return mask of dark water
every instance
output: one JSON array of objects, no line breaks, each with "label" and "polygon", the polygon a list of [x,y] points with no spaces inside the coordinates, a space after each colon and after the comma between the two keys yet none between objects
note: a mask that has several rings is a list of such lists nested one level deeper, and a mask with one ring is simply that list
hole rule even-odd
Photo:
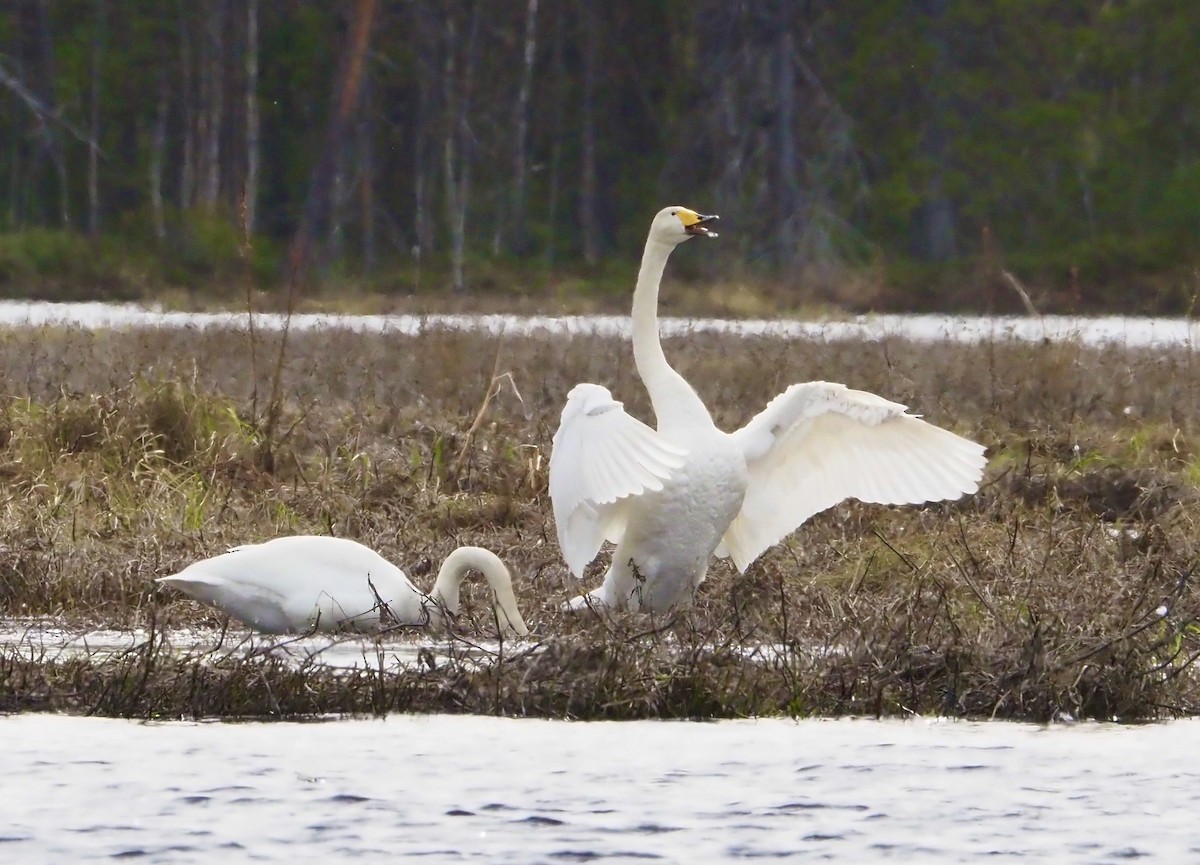
[{"label": "dark water", "polygon": [[745,859],[845,862],[1054,862],[1200,861],[1199,722],[1137,727],[1082,725],[1042,728],[1004,723],[821,721],[575,723],[439,716],[304,724],[156,724],[36,715],[0,718],[0,863],[65,863],[122,860],[175,863],[379,861],[415,856],[429,862],[726,862]]}]

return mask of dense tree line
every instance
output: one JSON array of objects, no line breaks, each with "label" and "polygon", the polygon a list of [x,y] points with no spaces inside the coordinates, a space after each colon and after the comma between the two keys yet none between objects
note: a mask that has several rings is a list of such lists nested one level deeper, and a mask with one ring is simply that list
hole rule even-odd
[{"label": "dense tree line", "polygon": [[597,261],[614,252],[633,255],[653,209],[675,200],[720,212],[726,228],[719,253],[727,265],[832,288],[848,270],[927,266],[1013,268],[1077,286],[1150,273],[1188,274],[1200,254],[1200,7],[1194,0],[648,0],[357,0],[341,4],[299,0],[4,0],[0,5],[0,226],[9,233],[36,226],[150,239],[169,248],[197,235],[239,236],[361,273],[420,257],[449,261],[455,287],[470,287],[471,261],[488,256],[531,262]]}]

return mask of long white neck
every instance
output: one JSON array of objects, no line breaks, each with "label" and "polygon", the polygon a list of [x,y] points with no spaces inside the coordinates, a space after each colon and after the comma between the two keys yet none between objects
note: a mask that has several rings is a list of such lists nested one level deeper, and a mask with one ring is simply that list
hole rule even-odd
[{"label": "long white neck", "polygon": [[430,597],[448,613],[455,614],[459,610],[461,585],[468,571],[477,570],[483,574],[495,596],[497,613],[501,626],[506,625],[522,636],[528,634],[528,630],[518,609],[511,582],[511,576],[506,566],[494,553],[481,547],[465,546],[455,550],[446,558],[441,567]]},{"label": "long white neck", "polygon": [[635,364],[649,394],[660,428],[669,425],[692,425],[698,422],[712,423],[711,417],[699,396],[682,376],[671,367],[664,354],[659,335],[657,314],[660,284],[667,260],[673,250],[673,245],[649,237],[645,248],[634,294],[631,315]]}]

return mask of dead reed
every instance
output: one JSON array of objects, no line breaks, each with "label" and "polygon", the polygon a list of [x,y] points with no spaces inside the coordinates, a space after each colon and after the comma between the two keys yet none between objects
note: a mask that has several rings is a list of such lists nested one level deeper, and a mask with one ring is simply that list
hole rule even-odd
[{"label": "dead reed", "polygon": [[[566,392],[580,379],[606,383],[634,414],[652,417],[625,344],[600,338],[500,338],[435,331],[413,338],[343,332],[291,333],[282,376],[286,400],[271,430],[264,422],[272,368],[252,361],[247,334],[235,330],[99,331],[52,327],[0,331],[0,377],[0,618],[49,617],[69,624],[148,629],[149,637],[126,654],[69,658],[0,645],[0,710],[53,709],[137,717],[294,716],[405,711],[456,711],[594,718],[921,713],[1048,720],[1059,716],[1145,719],[1200,711],[1200,688],[1190,666],[1200,651],[1196,482],[1200,479],[1200,369],[1192,352],[997,342],[978,346],[928,345],[902,341],[818,343],[710,336],[669,341],[666,351],[728,429],[740,425],[792,381],[821,378],[875,391],[990,446],[987,486],[972,499],[918,509],[843,505],[819,516],[741,575],[716,562],[694,608],[665,618],[573,619],[557,608],[574,591],[557,551],[546,488],[548,448]],[[220,626],[219,615],[154,586],[152,579],[235,543],[306,531],[354,537],[396,561],[422,586],[448,551],[466,542],[492,548],[514,568],[519,604],[540,641],[508,645],[490,664],[453,657],[407,669],[384,662],[349,672],[238,651],[181,652],[170,645],[175,628]],[[483,590],[470,587],[462,636],[492,631]],[[276,335],[258,333],[257,358],[273,358]]]}]

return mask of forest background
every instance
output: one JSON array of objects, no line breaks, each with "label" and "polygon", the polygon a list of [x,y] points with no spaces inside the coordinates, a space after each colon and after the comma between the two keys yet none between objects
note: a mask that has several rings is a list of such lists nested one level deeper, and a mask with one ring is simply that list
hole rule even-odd
[{"label": "forest background", "polygon": [[1193,0],[756,0],[442,0],[318,2],[307,0],[3,0],[0,4],[0,296],[60,299],[156,299],[193,305],[236,301],[250,286],[267,299],[289,293],[387,303],[413,297],[446,303],[531,298],[542,307],[583,299],[620,309],[627,301],[640,245],[653,211],[673,202],[722,215],[721,238],[700,257],[683,257],[672,271],[721,285],[723,296],[756,298],[734,314],[831,306],[853,310],[1020,310],[1016,285],[1024,286],[1040,309],[1191,314],[1200,286],[1200,4]]}]

